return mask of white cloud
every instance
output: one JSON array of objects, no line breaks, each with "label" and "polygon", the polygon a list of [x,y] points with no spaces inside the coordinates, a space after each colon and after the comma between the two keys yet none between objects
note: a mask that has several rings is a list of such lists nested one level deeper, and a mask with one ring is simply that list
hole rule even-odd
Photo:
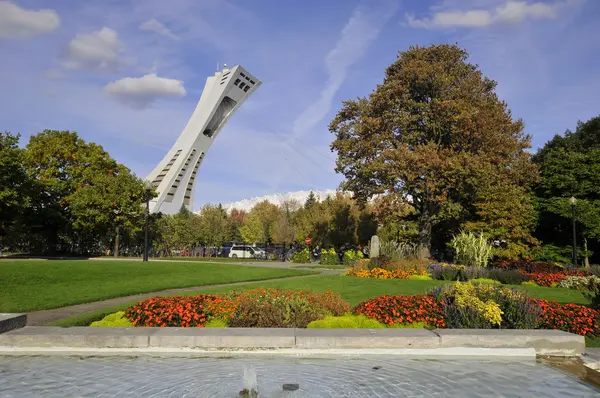
[{"label": "white cloud", "polygon": [[124,63],[119,54],[123,51],[124,47],[118,36],[118,33],[114,30],[103,26],[101,29],[88,34],[77,34],[75,38],[68,44],[66,57],[62,64],[66,69],[87,69],[103,71],[104,70],[114,70]]},{"label": "white cloud", "polygon": [[318,123],[323,120],[331,109],[333,97],[346,79],[347,69],[363,57],[371,44],[378,36],[383,27],[393,16],[397,9],[397,3],[387,1],[382,3],[380,7],[371,8],[361,7],[357,8],[354,13],[341,32],[341,36],[335,46],[325,57],[325,62],[329,78],[318,99],[302,112],[295,120],[293,126],[294,136],[309,132]]},{"label": "white cloud", "polygon": [[56,11],[47,9],[35,11],[31,10],[26,10],[16,5],[6,1],[0,1],[0,38],[24,38],[38,36],[52,32],[60,26],[60,19]]},{"label": "white cloud", "polygon": [[145,22],[140,25],[139,29],[143,31],[151,31],[163,36],[173,39],[178,39],[178,37],[162,23],[153,18]]},{"label": "white cloud", "polygon": [[420,19],[416,19],[411,15],[407,15],[408,23],[411,27],[418,28],[438,28],[461,27],[486,27],[494,24],[505,23],[518,23],[528,19],[536,20],[545,19],[555,19],[563,8],[582,4],[586,0],[564,0],[551,3],[536,2],[532,3],[524,1],[509,1],[502,5],[490,10],[481,9],[462,11],[445,11],[437,12],[430,18]]},{"label": "white cloud", "polygon": [[108,84],[104,87],[104,92],[110,96],[134,108],[139,109],[145,108],[149,106],[159,99],[186,96],[186,91],[182,81],[159,77],[155,74],[151,73],[138,78],[127,77]]}]

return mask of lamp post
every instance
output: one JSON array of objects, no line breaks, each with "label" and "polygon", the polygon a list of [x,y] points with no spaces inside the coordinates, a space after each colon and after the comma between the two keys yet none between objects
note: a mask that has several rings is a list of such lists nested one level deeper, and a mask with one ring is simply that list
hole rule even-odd
[{"label": "lamp post", "polygon": [[575,197],[571,197],[569,201],[571,205],[572,213],[572,231],[573,235],[572,240],[572,257],[573,267],[577,268],[577,263],[576,240],[576,205],[577,201]]},{"label": "lamp post", "polygon": [[143,261],[146,262],[148,261],[148,240],[149,218],[149,212],[150,192],[150,187],[147,186],[145,190],[146,198],[145,196],[146,204],[145,218],[144,237],[144,246]]}]

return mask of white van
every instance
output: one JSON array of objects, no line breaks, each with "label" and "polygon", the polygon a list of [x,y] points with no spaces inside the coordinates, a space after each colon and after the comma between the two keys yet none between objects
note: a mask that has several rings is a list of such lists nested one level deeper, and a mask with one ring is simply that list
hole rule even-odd
[{"label": "white van", "polygon": [[264,257],[264,253],[261,249],[249,246],[233,245],[229,252],[229,258],[259,258]]}]

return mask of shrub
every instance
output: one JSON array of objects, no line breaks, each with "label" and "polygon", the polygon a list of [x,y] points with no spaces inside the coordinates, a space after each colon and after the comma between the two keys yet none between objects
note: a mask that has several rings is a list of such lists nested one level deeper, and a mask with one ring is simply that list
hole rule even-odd
[{"label": "shrub", "polygon": [[565,276],[558,284],[558,288],[564,288],[577,290],[581,291],[588,290],[588,277],[580,276]]},{"label": "shrub", "polygon": [[499,282],[493,279],[487,278],[475,278],[477,279],[472,279],[468,281],[472,283],[486,284],[490,284],[494,285],[495,284],[499,284]]},{"label": "shrub", "polygon": [[536,282],[530,281],[524,281],[526,282],[522,282],[521,285],[532,286],[540,286],[535,283]]},{"label": "shrub", "polygon": [[465,280],[482,279],[489,279],[489,271],[487,268],[483,268],[469,266],[462,270],[462,274]]},{"label": "shrub", "polygon": [[206,322],[205,325],[206,328],[224,328],[228,327],[228,325],[226,321],[222,319],[215,318]]},{"label": "shrub", "polygon": [[212,295],[200,295],[184,297],[179,296],[169,297],[155,297],[142,301],[128,309],[125,314],[128,319],[136,326],[159,327],[171,326],[180,327],[203,327],[207,320],[214,318],[218,318],[226,320],[231,317],[235,309],[235,303],[226,298]]},{"label": "shrub", "polygon": [[433,279],[442,280],[454,281],[461,280],[465,280],[465,275],[461,272],[464,271],[466,267],[461,265],[457,265],[444,263],[434,263],[429,265],[429,271]]},{"label": "shrub", "polygon": [[529,272],[540,273],[552,273],[564,271],[564,267],[559,264],[550,262],[532,262],[528,259],[523,260],[506,260],[499,262],[495,263],[494,266],[496,268],[508,270],[517,270]]},{"label": "shrub", "polygon": [[347,314],[342,316],[328,316],[323,319],[314,321],[308,324],[307,328],[383,328],[386,326],[374,319],[367,318],[365,315],[357,315]]},{"label": "shrub", "polygon": [[586,336],[600,336],[600,311],[582,305],[572,304],[561,304],[540,299],[534,300],[540,305],[542,310],[541,323],[541,328],[561,330]]},{"label": "shrub", "polygon": [[419,280],[423,281],[432,280],[434,279],[429,275],[412,275],[408,278],[411,280]]},{"label": "shrub", "polygon": [[362,302],[354,308],[353,312],[357,314],[363,314],[369,318],[375,319],[380,322],[388,326],[391,326],[398,323],[402,324],[407,323],[411,324],[417,322],[422,322],[433,327],[445,327],[442,310],[439,302],[431,296],[419,295],[413,296],[382,296]]},{"label": "shrub", "polygon": [[90,326],[95,327],[134,327],[133,323],[126,317],[124,311],[120,311],[115,313],[107,315],[102,320],[96,321],[91,323]]},{"label": "shrub", "polygon": [[348,250],[344,252],[343,260],[343,264],[348,265],[350,265],[356,261],[357,261],[364,258],[364,256],[362,252],[357,250]]},{"label": "shrub", "polygon": [[526,281],[530,281],[531,277],[528,275],[516,270],[491,269],[488,274],[490,279],[494,279],[502,284],[507,284],[518,285]]},{"label": "shrub", "polygon": [[418,275],[427,275],[429,268],[429,261],[425,260],[402,260],[400,261],[392,261],[387,265],[386,269],[391,271],[392,270],[399,270],[416,273]]},{"label": "shrub", "polygon": [[524,294],[505,287],[484,284],[478,285],[457,283],[457,284],[434,289],[432,293],[441,303],[446,324],[451,328],[534,328],[538,326],[540,317],[540,309],[538,305]]},{"label": "shrub", "polygon": [[311,293],[303,291],[268,289],[256,289],[243,292],[234,292],[229,295],[238,307],[232,318],[228,323],[230,327],[293,327],[304,328],[311,322],[322,318],[328,315],[342,315],[350,310],[350,306],[338,295],[332,292],[318,293]]},{"label": "shrub", "polygon": [[384,256],[380,256],[375,258],[371,258],[368,264],[368,269],[372,269],[379,268],[387,269],[387,268],[391,261],[388,257]]},{"label": "shrub", "polygon": [[492,246],[481,232],[478,237],[471,232],[466,232],[462,231],[457,235],[455,235],[450,243],[450,247],[454,249],[456,253],[455,261],[466,266],[485,267],[487,264],[492,254]]},{"label": "shrub", "polygon": [[543,245],[534,253],[535,261],[549,262],[560,263],[566,264],[570,262],[571,247],[559,247],[552,245]]},{"label": "shrub", "polygon": [[308,249],[309,248],[306,248],[300,251],[295,251],[292,256],[291,262],[296,263],[311,263],[311,255]]},{"label": "shrub", "polygon": [[335,249],[332,248],[328,250],[323,249],[321,250],[320,263],[320,264],[327,265],[338,265],[339,263],[339,258],[335,250]]}]

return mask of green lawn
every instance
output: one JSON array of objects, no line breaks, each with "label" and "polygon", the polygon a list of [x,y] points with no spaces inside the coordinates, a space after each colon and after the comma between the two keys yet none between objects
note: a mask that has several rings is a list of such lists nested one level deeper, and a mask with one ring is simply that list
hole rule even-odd
[{"label": "green lawn", "polygon": [[294,268],[298,268],[303,269],[301,268],[310,269],[349,269],[349,267],[348,266],[340,265],[328,265],[318,264],[316,265],[304,265],[294,266]]},{"label": "green lawn", "polygon": [[[328,276],[319,276],[303,279],[254,283],[249,283],[233,287],[217,288],[209,288],[199,291],[187,292],[183,295],[195,295],[203,293],[220,294],[228,293],[232,290],[245,290],[262,287],[266,288],[299,289],[323,292],[329,290],[339,293],[342,297],[352,305],[356,305],[362,301],[382,295],[400,295],[425,294],[434,287],[441,286],[449,282],[439,281],[426,281],[394,279],[390,280],[359,278],[342,275],[332,275]],[[564,303],[575,303],[584,304],[588,302],[578,291],[567,289],[548,288],[532,286],[510,286],[517,288],[525,289],[531,297],[541,298]],[[100,319],[105,315],[128,308],[136,302],[110,308],[92,313],[88,313],[62,320],[52,324],[58,326],[68,326],[87,325],[93,321]]]},{"label": "green lawn", "polygon": [[210,264],[175,261],[171,262],[109,261],[60,260],[0,260],[0,312],[23,312],[60,307],[111,298],[175,288],[238,282],[262,280],[315,273],[308,270],[302,270],[250,267],[221,263]]},{"label": "green lawn", "polygon": [[[207,257],[154,257],[149,260],[151,261],[155,260],[172,261],[178,261],[217,262],[221,263],[244,262],[267,262],[271,260],[260,259],[240,258]],[[119,257],[119,260],[127,261],[131,259],[127,257]],[[112,256],[102,256],[102,258],[115,258]],[[138,260],[142,257],[137,257]]]}]

